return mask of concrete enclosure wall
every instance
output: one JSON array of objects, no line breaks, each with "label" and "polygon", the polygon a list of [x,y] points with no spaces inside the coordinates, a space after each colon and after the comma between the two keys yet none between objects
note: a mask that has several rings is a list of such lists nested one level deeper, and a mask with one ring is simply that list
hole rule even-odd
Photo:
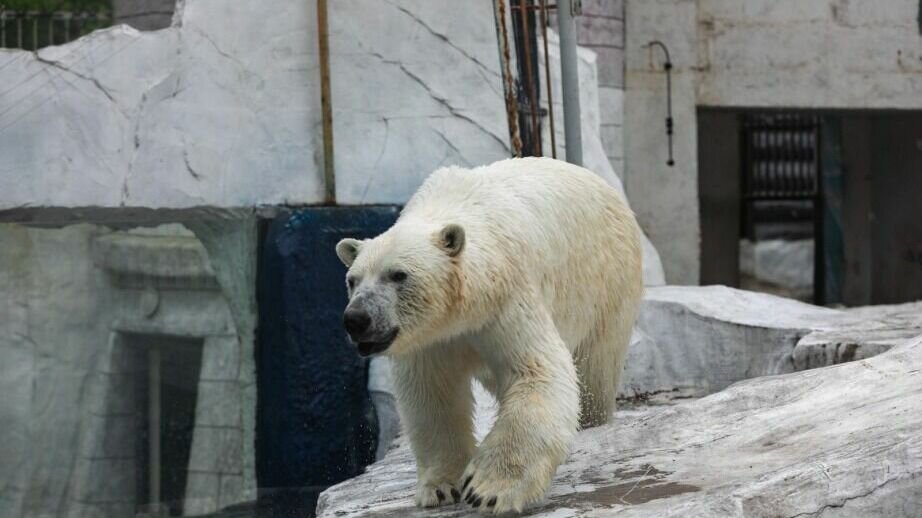
[{"label": "concrete enclosure wall", "polygon": [[[914,0],[880,2],[873,0],[661,0],[655,1],[627,0],[625,124],[625,187],[642,224],[662,256],[668,282],[694,285],[698,280],[700,268],[696,107],[746,107],[898,109],[922,109],[922,49],[918,27],[919,3]],[[651,40],[661,40],[669,47],[674,65],[672,95],[675,124],[675,167],[667,167],[665,130],[666,92],[661,53],[646,46]]]},{"label": "concrete enclosure wall", "polygon": [[600,136],[606,155],[619,176],[624,172],[623,127],[624,71],[624,0],[589,0],[582,2],[582,15],[577,18],[577,40],[579,45],[595,52],[598,74]]}]

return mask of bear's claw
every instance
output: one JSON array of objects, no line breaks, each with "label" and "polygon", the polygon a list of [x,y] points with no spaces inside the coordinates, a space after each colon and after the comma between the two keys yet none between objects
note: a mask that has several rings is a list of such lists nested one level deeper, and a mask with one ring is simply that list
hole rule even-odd
[{"label": "bear's claw", "polygon": [[521,512],[525,506],[539,500],[549,484],[550,479],[535,474],[522,476],[517,476],[501,467],[502,463],[490,462],[496,460],[495,456],[484,455],[475,458],[468,467],[463,480],[461,496],[464,502],[481,513],[492,514],[502,514],[510,512]]},{"label": "bear's claw", "polygon": [[[418,506],[423,507],[437,507],[443,505],[455,504],[460,502],[461,498],[461,493],[450,483],[425,483],[418,486],[415,499]],[[451,494],[451,500],[446,496]]]}]

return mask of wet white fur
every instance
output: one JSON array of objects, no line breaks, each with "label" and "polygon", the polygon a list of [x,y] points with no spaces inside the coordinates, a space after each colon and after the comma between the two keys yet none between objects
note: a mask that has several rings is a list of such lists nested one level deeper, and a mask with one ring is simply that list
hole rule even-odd
[{"label": "wet white fur", "polygon": [[[418,463],[417,505],[428,506],[452,503],[451,491],[472,476],[470,487],[481,499],[481,512],[519,511],[542,496],[580,426],[592,426],[605,422],[610,416],[642,290],[641,235],[633,215],[617,191],[586,169],[549,158],[509,159],[476,169],[448,168],[435,171],[409,201],[396,225],[376,239],[361,243],[351,271],[370,278],[396,266],[408,270],[426,304],[412,322],[401,322],[401,333],[388,352],[393,358],[399,409]],[[473,437],[471,379],[476,376],[501,403],[494,427],[478,447]],[[462,226],[465,236],[463,250],[452,259],[439,247],[438,232],[450,223]],[[497,504],[489,509],[485,506],[494,496]],[[436,490],[447,498],[441,503]]]}]

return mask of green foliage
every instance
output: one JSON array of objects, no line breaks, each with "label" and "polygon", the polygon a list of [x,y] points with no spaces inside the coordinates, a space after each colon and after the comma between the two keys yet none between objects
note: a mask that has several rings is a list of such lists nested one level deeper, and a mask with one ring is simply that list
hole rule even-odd
[{"label": "green foliage", "polygon": [[60,11],[83,12],[92,12],[111,11],[111,0],[0,0],[0,10],[52,12]]}]

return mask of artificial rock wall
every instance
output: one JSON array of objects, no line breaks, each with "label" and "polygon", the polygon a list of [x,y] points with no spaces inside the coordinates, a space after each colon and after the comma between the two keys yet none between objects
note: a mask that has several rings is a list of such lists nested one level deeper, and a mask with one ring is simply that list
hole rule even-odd
[{"label": "artificial rock wall", "polygon": [[[227,3],[215,0],[188,0],[177,4],[171,28],[143,33],[123,25],[100,31],[64,46],[47,48],[35,53],[0,49],[0,77],[16,78],[0,98],[0,211],[48,207],[165,208],[307,205],[323,201],[319,84],[314,5],[280,1]],[[331,3],[330,23],[337,201],[342,204],[403,204],[430,172],[443,165],[476,166],[509,156],[492,2],[485,0],[470,3],[409,1]],[[607,157],[619,155],[600,141],[601,118],[618,110],[601,110],[595,56],[584,50],[580,65],[586,165],[620,189],[620,180]],[[654,247],[646,246],[654,283],[662,283]]]},{"label": "artificial rock wall", "polygon": [[[0,210],[27,207],[245,207],[280,204],[310,204],[322,201],[320,106],[314,5],[280,1],[227,3],[216,0],[187,0],[177,4],[172,27],[147,33],[119,25],[60,47],[47,48],[35,53],[0,49],[0,78],[15,78],[0,103]],[[330,4],[332,77],[338,201],[344,204],[403,203],[429,172],[442,165],[474,166],[509,156],[492,3],[484,0],[469,3],[411,0],[365,1]],[[599,121],[597,82],[583,83],[593,100],[583,112]],[[589,127],[598,140],[598,122]]]},{"label": "artificial rock wall", "polygon": [[[171,28],[145,33],[120,25],[60,47],[47,48],[36,53],[0,50],[0,74],[14,85],[0,101],[0,209],[28,206],[175,207],[199,206],[244,207],[271,204],[308,204],[322,201],[319,80],[314,5],[281,1],[228,3],[215,0],[188,0],[178,4]],[[339,198],[342,203],[387,203],[404,201],[426,174],[442,163],[477,164],[507,156],[491,2],[479,1],[474,5],[446,2],[333,2],[330,14]]]}]

